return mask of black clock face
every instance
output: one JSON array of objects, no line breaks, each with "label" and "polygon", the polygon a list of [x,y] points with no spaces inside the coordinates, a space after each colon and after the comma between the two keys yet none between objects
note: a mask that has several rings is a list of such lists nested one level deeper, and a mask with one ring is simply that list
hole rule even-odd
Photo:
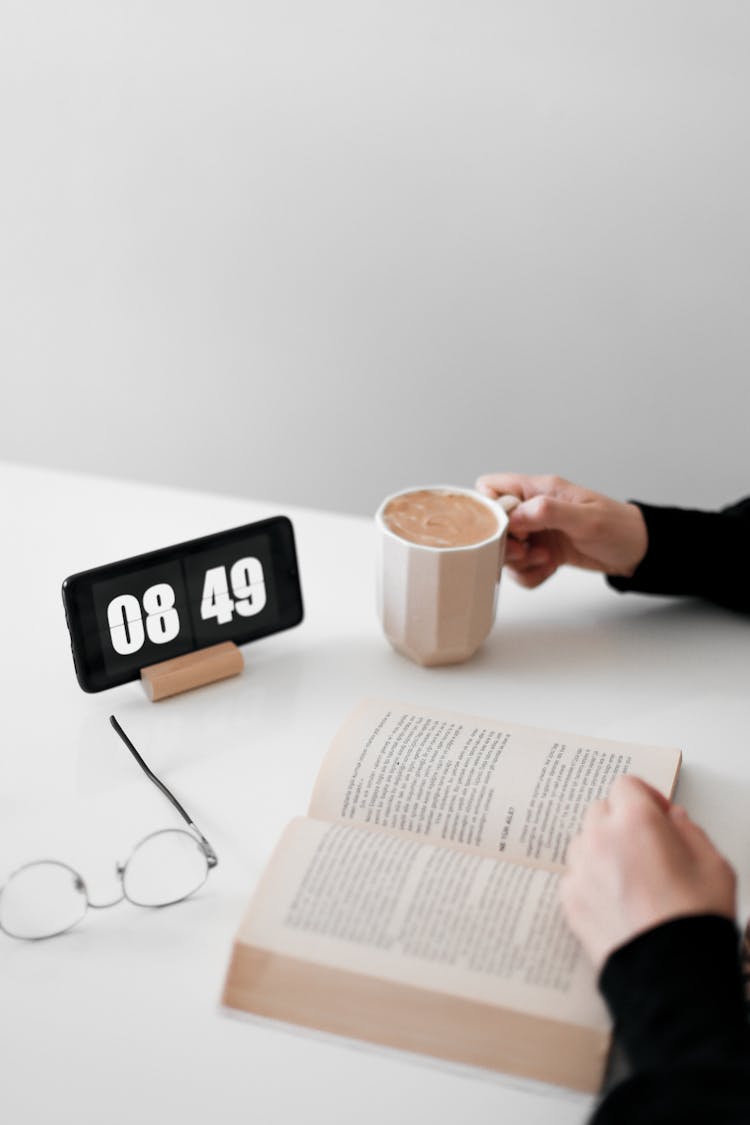
[{"label": "black clock face", "polygon": [[240,644],[298,624],[303,614],[292,526],[286,517],[278,517],[72,576],[62,588],[79,682],[85,690],[95,691],[136,678],[143,667],[227,640]]}]

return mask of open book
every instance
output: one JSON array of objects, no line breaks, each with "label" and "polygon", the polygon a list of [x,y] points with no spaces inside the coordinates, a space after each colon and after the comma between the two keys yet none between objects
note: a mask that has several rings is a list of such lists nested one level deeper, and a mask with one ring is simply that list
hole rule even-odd
[{"label": "open book", "polygon": [[337,735],[321,767],[307,816],[290,822],[265,871],[237,935],[222,998],[226,1006],[326,1031],[591,1091],[601,1084],[610,1038],[609,1020],[585,954],[565,923],[557,898],[567,847],[589,803],[605,795],[618,773],[634,773],[671,797],[682,757],[678,750],[581,737],[423,707],[369,699],[358,706]]}]

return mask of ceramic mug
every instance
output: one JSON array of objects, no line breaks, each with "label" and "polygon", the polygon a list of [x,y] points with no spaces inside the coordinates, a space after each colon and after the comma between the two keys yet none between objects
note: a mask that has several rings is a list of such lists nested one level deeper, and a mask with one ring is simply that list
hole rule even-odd
[{"label": "ceramic mug", "polygon": [[[449,486],[422,486],[401,490],[385,499],[375,515],[378,545],[377,572],[377,605],[384,633],[394,648],[419,664],[429,666],[457,663],[467,660],[477,651],[491,630],[495,617],[499,581],[505,554],[509,512],[519,502],[514,496],[492,500],[473,490]],[[421,491],[466,495],[491,511],[496,525],[493,533],[480,541],[464,546],[429,546],[402,538],[387,526],[384,514],[389,504],[398,497]]]}]

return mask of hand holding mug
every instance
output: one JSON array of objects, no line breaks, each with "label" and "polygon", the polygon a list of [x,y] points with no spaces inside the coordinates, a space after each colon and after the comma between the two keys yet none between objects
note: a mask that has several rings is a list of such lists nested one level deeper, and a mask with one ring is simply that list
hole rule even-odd
[{"label": "hand holding mug", "polygon": [[644,557],[648,544],[647,530],[641,511],[636,505],[617,501],[554,476],[535,476],[507,473],[497,473],[480,476],[476,486],[480,493],[493,499],[505,494],[515,495],[521,502],[510,514],[509,535],[506,554],[506,564],[521,585],[530,588],[540,585],[561,566],[567,564],[616,576],[630,577]]}]

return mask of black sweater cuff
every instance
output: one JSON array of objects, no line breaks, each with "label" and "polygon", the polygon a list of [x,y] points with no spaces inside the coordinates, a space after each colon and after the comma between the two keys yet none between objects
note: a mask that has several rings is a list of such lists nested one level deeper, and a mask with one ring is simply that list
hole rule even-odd
[{"label": "black sweater cuff", "polygon": [[634,501],[642,512],[648,533],[648,548],[643,560],[630,578],[607,575],[607,582],[616,590],[666,595],[700,597],[743,612],[750,612],[750,498],[719,512],[657,507]]},{"label": "black sweater cuff", "polygon": [[739,1053],[743,1058],[750,1048],[739,964],[739,937],[734,921],[715,915],[696,915],[671,920],[633,939],[610,955],[601,973],[599,985],[615,1022],[615,1032],[635,1070],[652,1069],[694,1061],[726,1060],[727,1056]]}]

